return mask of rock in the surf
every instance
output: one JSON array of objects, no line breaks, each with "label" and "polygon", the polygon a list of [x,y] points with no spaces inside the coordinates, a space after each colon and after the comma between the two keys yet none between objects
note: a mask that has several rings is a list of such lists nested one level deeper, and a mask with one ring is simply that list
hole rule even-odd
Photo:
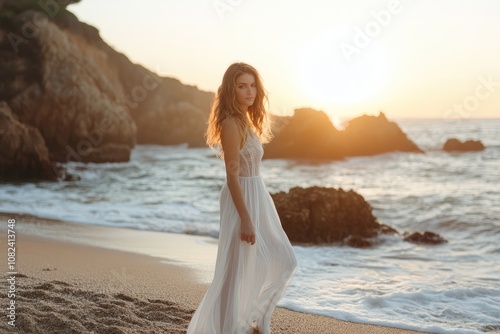
[{"label": "rock in the surf", "polygon": [[412,142],[396,123],[388,120],[383,112],[380,112],[378,116],[372,116],[364,115],[353,119],[349,121],[344,131],[340,131],[340,146],[345,156],[368,156],[390,152],[403,152],[424,153],[413,141]]},{"label": "rock in the surf", "polygon": [[442,244],[447,242],[448,241],[438,234],[433,232],[425,231],[424,233],[416,232],[409,234],[405,236],[404,240],[412,243],[422,244],[426,244],[435,245]]},{"label": "rock in the surf", "polygon": [[443,146],[443,150],[446,151],[450,152],[459,151],[465,152],[466,151],[482,151],[486,148],[485,147],[481,141],[477,140],[469,140],[462,142],[457,139],[453,138],[451,138],[447,140]]},{"label": "rock in the surf", "polygon": [[312,243],[317,244],[342,242],[355,247],[367,247],[373,244],[370,239],[382,233],[398,233],[395,230],[378,222],[376,218],[372,213],[372,208],[369,203],[365,201],[363,197],[352,190],[345,191],[341,188],[337,189],[314,186],[309,188],[294,187],[286,193],[280,192],[271,195],[273,199],[283,227],[291,242],[298,243]]}]

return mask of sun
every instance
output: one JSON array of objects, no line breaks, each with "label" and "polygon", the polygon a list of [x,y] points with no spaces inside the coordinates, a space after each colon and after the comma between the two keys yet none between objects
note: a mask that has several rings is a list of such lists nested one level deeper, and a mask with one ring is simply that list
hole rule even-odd
[{"label": "sun", "polygon": [[387,58],[374,41],[368,47],[359,50],[359,54],[355,54],[350,59],[346,59],[340,48],[341,43],[346,41],[345,35],[342,37],[322,33],[302,44],[301,51],[297,53],[296,66],[296,80],[298,80],[300,91],[304,94],[304,98],[312,104],[328,106],[347,105],[351,106],[364,103],[379,96],[387,85],[388,73]]}]

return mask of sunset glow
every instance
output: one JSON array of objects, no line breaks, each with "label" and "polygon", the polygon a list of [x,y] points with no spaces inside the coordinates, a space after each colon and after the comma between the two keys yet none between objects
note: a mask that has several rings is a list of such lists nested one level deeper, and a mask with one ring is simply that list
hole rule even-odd
[{"label": "sunset glow", "polygon": [[365,102],[383,93],[387,85],[388,75],[386,59],[380,50],[373,48],[371,57],[363,57],[355,61],[348,61],[337,46],[327,40],[327,36],[318,35],[322,38],[311,39],[302,49],[297,58],[297,73],[295,80],[300,83],[301,89],[304,93],[304,98],[312,103],[326,106],[331,105],[347,106]]},{"label": "sunset glow", "polygon": [[131,59],[162,75],[174,77],[189,85],[197,85],[201,90],[216,91],[226,66],[235,61],[243,61],[254,65],[261,73],[269,93],[272,113],[289,114],[298,107],[311,107],[325,111],[331,116],[350,117],[366,114],[377,114],[382,109],[389,118],[432,118],[465,117],[450,114],[448,110],[474,94],[479,78],[492,76],[496,89],[472,111],[467,114],[467,118],[500,117],[500,64],[497,59],[500,52],[499,36],[500,22],[497,17],[500,12],[500,2],[491,0],[482,1],[480,5],[463,0],[422,1],[400,0],[379,1],[365,0],[351,3],[319,0],[309,1],[211,1],[188,2],[152,0],[140,5],[135,2],[111,0],[104,3],[97,0],[86,0],[69,7],[80,19],[98,28],[104,40]]}]

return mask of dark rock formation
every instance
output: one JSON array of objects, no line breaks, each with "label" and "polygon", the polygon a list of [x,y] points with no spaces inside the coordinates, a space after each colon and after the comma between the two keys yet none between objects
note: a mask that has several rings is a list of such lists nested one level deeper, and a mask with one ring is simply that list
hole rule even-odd
[{"label": "dark rock formation", "polygon": [[265,158],[287,158],[310,159],[324,159],[341,158],[343,155],[336,149],[336,142],[338,131],[332,124],[325,113],[311,109],[297,109],[292,117],[284,117],[274,121],[280,125],[272,131],[275,136],[271,142],[266,145],[265,152]]},{"label": "dark rock formation", "polygon": [[356,236],[350,236],[348,237],[344,240],[347,245],[351,247],[358,248],[365,248],[372,247],[374,243],[366,238],[358,236],[354,235]]},{"label": "dark rock formation", "polygon": [[[363,197],[352,190],[346,192],[341,188],[337,189],[314,186],[309,188],[294,187],[287,192],[281,192],[271,195],[273,199],[284,230],[292,243],[311,244],[317,244],[342,243],[352,247],[361,248],[372,247],[376,242],[376,237],[383,234],[401,235],[398,231],[389,226],[379,223],[372,213],[372,209],[369,203],[365,201]],[[418,233],[406,234],[404,240],[415,243],[435,245],[447,242],[444,238],[434,232],[426,232],[422,234]]]},{"label": "dark rock formation", "polygon": [[411,234],[407,234],[404,239],[406,241],[419,244],[427,244],[436,245],[440,244],[445,243],[448,241],[446,240],[438,234],[431,232],[426,231],[423,234],[419,232],[415,232]]},{"label": "dark rock formation", "polygon": [[[115,101],[123,96],[123,89],[116,82],[116,78],[101,70],[94,60],[83,53],[71,36],[49,21],[37,31],[36,39],[27,43],[39,43],[39,54],[40,78],[36,81],[23,80],[25,86],[8,99],[8,104],[21,122],[38,129],[44,138],[52,160],[58,161],[77,160],[93,161],[94,151],[102,152],[102,146],[112,144],[122,150],[128,150],[128,155],[134,144],[136,128],[130,114],[116,106]],[[9,57],[8,61],[13,63],[11,67],[15,74],[22,72],[16,64],[16,57]],[[30,10],[20,15],[34,21],[35,12]],[[106,161],[115,161],[112,156]],[[69,154],[73,151],[78,154]]]},{"label": "dark rock formation", "polygon": [[0,102],[0,145],[1,149],[0,162],[0,180],[33,179],[57,179],[57,169],[53,167],[49,159],[48,151],[43,138],[39,131],[31,126],[20,123],[5,102]]},{"label": "dark rock formation", "polygon": [[416,144],[411,141],[395,122],[388,121],[384,113],[380,112],[378,117],[364,115],[350,120],[345,130],[340,133],[340,142],[341,152],[346,156],[367,156],[396,151],[407,152],[424,153]]},{"label": "dark rock formation", "polygon": [[371,241],[367,238],[372,238],[383,232],[398,232],[379,223],[373,215],[371,206],[358,194],[351,190],[346,192],[342,188],[338,189],[320,187],[303,188],[297,187],[290,189],[288,193],[280,192],[272,195],[275,204],[283,227],[291,242],[298,243],[328,243],[341,242],[348,238],[347,243],[353,246],[360,247],[371,246]]},{"label": "dark rock formation", "polygon": [[464,142],[462,142],[454,138],[451,138],[447,140],[443,146],[443,150],[446,151],[452,152],[453,151],[483,151],[485,148],[481,141],[472,140],[468,140]]},{"label": "dark rock formation", "polygon": [[408,138],[396,123],[388,121],[382,112],[378,117],[365,115],[351,120],[344,131],[338,131],[323,112],[310,109],[298,109],[293,116],[284,118],[273,132],[275,136],[271,143],[267,144],[264,158],[326,159],[338,159],[351,156],[366,156],[395,151],[424,153],[423,151]]},{"label": "dark rock formation", "polygon": [[196,87],[184,85],[172,78],[162,78],[141,66],[134,64],[124,55],[114,50],[102,40],[97,29],[79,21],[65,6],[74,1],[54,2],[22,0],[0,0],[0,101],[5,101],[18,122],[38,131],[43,142],[38,143],[47,148],[49,160],[65,162],[70,160],[100,162],[128,161],[131,150],[136,143],[172,144],[187,143],[191,146],[204,146],[204,134],[212,93],[199,91]]}]

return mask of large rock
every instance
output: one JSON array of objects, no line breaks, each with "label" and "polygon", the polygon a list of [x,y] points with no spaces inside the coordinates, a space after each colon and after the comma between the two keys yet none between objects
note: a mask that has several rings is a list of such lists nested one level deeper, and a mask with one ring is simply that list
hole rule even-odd
[{"label": "large rock", "polygon": [[292,117],[283,117],[279,122],[280,126],[273,131],[275,138],[267,145],[264,158],[324,159],[338,159],[351,156],[366,156],[397,151],[423,153],[421,149],[409,139],[396,123],[388,121],[382,112],[377,117],[364,115],[349,121],[345,130],[340,131],[335,128],[325,113],[311,109],[298,109]]},{"label": "large rock", "polygon": [[288,193],[282,192],[271,195],[273,199],[283,227],[291,242],[298,243],[332,243],[353,240],[353,246],[368,246],[372,243],[367,238],[372,238],[383,232],[395,232],[395,230],[379,223],[373,215],[371,206],[358,194],[352,190],[345,191],[341,188],[337,189],[314,186],[309,188],[303,188],[297,187],[290,189]]},{"label": "large rock", "polygon": [[341,132],[339,138],[341,150],[345,156],[367,156],[397,151],[402,152],[424,153],[416,144],[411,141],[395,122],[388,121],[384,113],[380,112],[378,116],[372,116],[364,115],[353,119],[349,121],[344,131]]},{"label": "large rock", "polygon": [[8,105],[4,101],[0,101],[0,146],[1,150],[0,159],[0,180],[35,179],[57,179],[57,169],[53,167],[49,159],[48,151],[43,138],[39,131],[31,126],[20,123],[12,113]]},{"label": "large rock", "polygon": [[483,151],[485,148],[481,141],[472,140],[468,140],[464,142],[458,141],[460,140],[453,138],[451,138],[447,140],[443,146],[443,150],[451,152],[456,151],[463,151],[461,152],[470,151]]},{"label": "large rock", "polygon": [[408,242],[419,244],[437,245],[442,244],[447,242],[448,241],[438,234],[433,232],[425,231],[424,233],[416,232],[409,234],[410,233],[405,234],[404,240]]},{"label": "large rock", "polygon": [[271,142],[266,145],[264,158],[287,158],[310,159],[324,159],[341,158],[342,154],[336,149],[336,140],[338,132],[324,112],[306,108],[295,110],[294,116],[277,118],[273,121],[279,125],[273,129],[274,137]]},{"label": "large rock", "polygon": [[134,64],[124,55],[114,50],[102,40],[97,29],[80,21],[59,2],[19,0],[0,0],[0,99],[6,102],[18,122],[38,130],[48,151],[50,160],[64,162],[71,160],[87,162],[110,162],[125,161],[129,159],[131,150],[136,143],[161,144],[172,144],[187,143],[191,146],[205,146],[204,133],[213,93],[203,92],[192,86],[184,85],[176,79],[162,78],[142,66]]},{"label": "large rock", "polygon": [[[353,247],[361,248],[373,246],[376,242],[376,237],[382,234],[391,234],[397,236],[402,235],[392,227],[379,223],[377,218],[373,216],[371,206],[363,197],[352,190],[346,192],[341,188],[337,189],[314,186],[309,188],[294,187],[287,192],[271,194],[283,227],[291,243],[310,244],[320,244],[343,243]],[[427,231],[423,234],[418,232],[413,233],[405,232],[403,236],[405,241],[419,244],[436,245],[448,242],[441,235]]]},{"label": "large rock", "polygon": [[[41,72],[40,81],[31,82],[23,91],[12,97],[9,101],[10,106],[21,122],[31,125],[40,131],[49,149],[51,158],[56,161],[78,160],[100,162],[91,158],[95,155],[94,151],[102,151],[102,146],[112,144],[122,150],[128,150],[128,156],[135,142],[136,127],[130,115],[124,110],[117,107],[115,102],[124,96],[123,89],[112,75],[101,70],[95,58],[89,58],[77,45],[70,35],[64,32],[52,22],[48,22],[37,31],[36,42],[40,44]],[[31,17],[34,12],[24,12],[24,16]],[[107,161],[116,161],[111,154]],[[77,158],[69,152],[77,152]]]},{"label": "large rock", "polygon": [[[12,30],[5,34],[0,34],[0,42],[3,52],[2,70],[7,72],[10,79],[0,87],[0,94],[4,95],[10,107],[20,122],[38,129],[44,140],[49,152],[50,159],[56,161],[78,160],[94,161],[90,158],[102,150],[102,146],[112,144],[121,151],[128,150],[128,156],[135,142],[136,126],[127,111],[117,108],[116,101],[124,97],[124,92],[117,76],[102,68],[102,61],[107,56],[94,50],[85,50],[83,45],[70,34],[61,29],[39,8],[24,1],[16,2],[16,6],[10,6],[13,1],[6,1],[2,9],[10,13]],[[105,161],[115,161],[112,155]]]}]

